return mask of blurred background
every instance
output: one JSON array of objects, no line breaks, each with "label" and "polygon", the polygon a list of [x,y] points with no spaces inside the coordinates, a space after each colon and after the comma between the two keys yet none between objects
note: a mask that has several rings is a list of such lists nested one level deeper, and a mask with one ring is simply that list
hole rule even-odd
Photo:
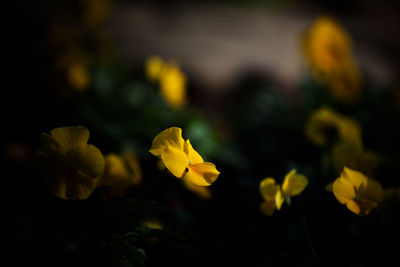
[{"label": "blurred background", "polygon": [[[4,164],[1,186],[3,218],[0,240],[3,251],[17,263],[27,260],[58,266],[82,264],[104,266],[159,266],[166,263],[177,266],[377,266],[398,265],[399,181],[397,172],[400,101],[399,83],[400,39],[398,32],[400,5],[395,1],[316,1],[276,0],[164,1],[97,0],[41,1],[9,1],[4,4],[4,77],[1,93],[3,125],[2,160]],[[110,197],[99,188],[86,200],[62,200],[50,195],[35,165],[36,151],[41,147],[39,135],[54,128],[81,124],[90,130],[89,143],[96,145],[103,154],[133,152],[137,158],[143,175],[141,181],[117,196]],[[324,187],[340,176],[331,161],[330,146],[320,147],[304,134],[308,118],[316,109],[327,106],[359,123],[362,133],[363,147],[379,155],[380,162],[373,175],[391,197],[381,209],[361,217],[350,212]],[[319,80],[309,62],[305,41],[307,32],[319,16],[329,16],[335,20],[348,37],[352,58],[360,71],[362,96],[355,101],[336,97],[325,78]],[[161,171],[157,159],[147,152],[155,135],[170,126],[178,126],[205,160],[215,163],[221,174],[209,191],[200,193],[185,188],[177,179],[167,174],[152,187]],[[309,185],[303,194],[293,199],[291,205],[269,217],[260,212],[261,196],[258,183],[265,177],[274,177],[280,184],[287,172],[294,168],[309,178]],[[171,83],[179,86],[168,93],[177,101],[170,100],[161,83],[151,78],[150,57],[154,57],[179,70]]]}]

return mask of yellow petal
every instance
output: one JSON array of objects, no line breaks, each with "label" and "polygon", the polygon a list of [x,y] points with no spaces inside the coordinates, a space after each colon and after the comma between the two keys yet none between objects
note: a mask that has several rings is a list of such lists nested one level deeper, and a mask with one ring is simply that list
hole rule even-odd
[{"label": "yellow petal", "polygon": [[361,199],[357,200],[357,202],[358,206],[359,204],[360,210],[359,215],[364,216],[368,215],[372,210],[378,206],[378,204],[373,201],[372,201],[368,199]]},{"label": "yellow petal", "polygon": [[372,178],[368,178],[366,185],[362,184],[358,190],[357,191],[357,197],[360,199],[364,199],[369,200],[377,204],[382,202],[383,198],[383,189],[380,183]]},{"label": "yellow petal", "polygon": [[261,212],[267,216],[272,216],[275,209],[276,207],[274,199],[273,201],[265,201],[261,203],[260,208]]},{"label": "yellow petal", "polygon": [[346,204],[346,206],[349,210],[358,215],[360,215],[360,211],[361,211],[360,207],[357,202],[353,200],[349,200]]},{"label": "yellow petal", "polygon": [[80,126],[75,126],[71,127],[66,127],[56,128],[50,131],[51,136],[57,143],[64,152],[67,152],[72,150],[73,149],[86,144],[89,138],[89,131],[87,128]]},{"label": "yellow petal", "polygon": [[127,167],[129,174],[129,179],[132,183],[136,185],[140,183],[142,179],[142,170],[140,166],[139,161],[135,154],[131,151],[128,151],[124,153],[123,157],[126,168]]},{"label": "yellow petal", "polygon": [[189,164],[188,171],[185,176],[185,178],[189,179],[193,184],[201,186],[208,186],[215,181],[220,173],[216,168],[215,165],[209,162],[203,162],[205,163],[200,163],[192,165],[190,165]]},{"label": "yellow petal", "polygon": [[74,170],[79,171],[87,175],[92,178],[96,178],[101,176],[103,174],[105,166],[105,161],[103,156],[99,149],[94,146],[89,144],[87,145],[81,146],[68,153],[67,157],[67,161]]},{"label": "yellow petal", "polygon": [[189,140],[189,139],[185,142],[185,146],[184,147],[189,159],[190,164],[194,164],[203,163],[204,161],[203,159],[198,152],[194,150]]},{"label": "yellow petal", "polygon": [[88,198],[95,188],[94,184],[92,179],[83,173],[78,171],[71,171],[64,173],[57,177],[51,177],[54,179],[48,180],[49,192],[54,196],[64,199],[84,199]]},{"label": "yellow petal", "polygon": [[278,188],[275,198],[275,202],[277,210],[280,210],[281,207],[284,202],[284,197],[282,193],[282,192],[279,187]]},{"label": "yellow petal", "polygon": [[357,189],[363,184],[365,187],[367,184],[368,178],[363,174],[362,173],[351,169],[346,167],[344,167],[341,177],[345,178],[346,179],[351,182],[352,185]]},{"label": "yellow petal", "polygon": [[167,147],[171,147],[182,151],[184,150],[184,143],[185,143],[182,137],[182,132],[181,128],[175,127],[171,127],[159,133],[153,140],[152,145],[150,149],[150,153],[156,156],[160,157],[163,152]]},{"label": "yellow petal", "polygon": [[210,199],[212,195],[210,190],[209,187],[195,185],[189,180],[187,176],[185,176],[182,180],[186,188],[190,191],[194,193],[199,197],[204,200],[206,200]]},{"label": "yellow petal", "polygon": [[285,197],[289,196],[295,196],[299,194],[304,190],[308,183],[308,179],[304,176],[302,175],[296,174],[296,170],[291,170],[285,177],[284,181],[282,185],[282,193],[283,193]]},{"label": "yellow petal", "polygon": [[355,197],[355,193],[354,186],[348,179],[341,177],[339,177],[334,181],[333,186],[333,192],[335,196],[341,204],[344,204],[349,201],[354,199]]},{"label": "yellow petal", "polygon": [[278,188],[278,186],[273,178],[269,177],[267,177],[262,180],[260,184],[260,192],[264,199],[268,201],[272,201],[276,199],[275,198]]},{"label": "yellow petal", "polygon": [[185,171],[189,164],[187,156],[185,152],[172,146],[168,146],[163,152],[161,155],[161,158],[163,162],[166,167],[172,174],[178,178],[182,178],[183,174],[184,176]]},{"label": "yellow petal", "polygon": [[88,198],[93,191],[94,191],[95,187],[92,179],[85,174],[81,172],[78,171],[76,174],[71,176],[66,179],[67,188],[66,195],[67,199],[84,199]]}]

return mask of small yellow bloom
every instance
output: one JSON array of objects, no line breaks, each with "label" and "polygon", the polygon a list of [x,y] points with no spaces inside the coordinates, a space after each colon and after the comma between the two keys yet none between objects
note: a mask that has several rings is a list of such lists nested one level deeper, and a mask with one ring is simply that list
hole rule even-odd
[{"label": "small yellow bloom", "polygon": [[321,108],[312,113],[306,125],[305,133],[311,142],[318,146],[321,146],[327,144],[329,140],[329,131],[333,131],[334,136],[332,136],[337,139],[333,141],[341,141],[345,140],[351,142],[357,146],[362,148],[361,130],[359,124],[355,121],[347,117],[343,116],[328,108]]},{"label": "small yellow bloom", "polygon": [[339,178],[337,178],[333,184],[333,192],[338,201],[342,204],[346,205],[347,208],[354,213],[363,216],[369,214],[372,209],[376,208],[383,198],[383,190],[379,182],[375,180],[368,178],[360,172],[345,167],[342,172]]},{"label": "small yellow bloom", "polygon": [[96,180],[103,174],[105,165],[104,158],[99,149],[92,145],[87,143],[89,136],[89,132],[85,127],[77,126],[75,127],[65,127],[52,129],[49,135],[45,133],[41,134],[42,147],[38,150],[38,161],[39,167],[47,181],[50,193],[55,196],[64,199],[86,199],[92,192],[95,188]]},{"label": "small yellow bloom", "polygon": [[186,78],[184,74],[178,67],[172,64],[165,66],[161,74],[160,83],[162,97],[163,96],[169,106],[174,109],[179,109],[183,107],[186,103]]},{"label": "small yellow bloom", "polygon": [[97,186],[106,186],[110,188],[105,192],[107,197],[116,197],[123,196],[126,191],[133,186],[140,184],[142,180],[142,171],[137,158],[132,151],[128,151],[120,155],[112,153],[105,156],[105,170],[102,178],[98,181]]},{"label": "small yellow bloom", "polygon": [[172,174],[178,178],[182,178],[198,186],[208,186],[215,181],[220,173],[216,168],[214,164],[209,162],[205,162],[202,158],[193,148],[189,140],[184,141],[182,137],[182,130],[177,127],[171,127],[159,133],[154,139],[150,149],[150,153],[160,158],[163,162],[165,166]]},{"label": "small yellow bloom", "polygon": [[275,209],[280,210],[281,207],[285,200],[287,200],[291,197],[298,195],[305,189],[308,183],[308,179],[303,175],[296,173],[296,170],[291,170],[285,177],[282,186],[276,184],[274,178],[268,177],[262,180],[260,184],[260,192],[263,197],[265,201],[261,204],[260,208],[263,213],[268,216],[272,215]]},{"label": "small yellow bloom", "polygon": [[359,99],[361,91],[361,74],[352,56],[352,45],[350,36],[333,18],[322,16],[315,20],[304,36],[303,43],[303,49],[308,66],[316,80],[329,86],[330,91],[333,97],[340,101],[347,102],[353,102]]},{"label": "small yellow bloom", "polygon": [[165,63],[161,57],[157,56],[150,56],[145,60],[145,64],[144,69],[145,67],[145,72],[147,79],[153,82],[156,82],[160,80],[162,70],[164,67]]},{"label": "small yellow bloom", "polygon": [[153,82],[158,82],[161,90],[161,94],[165,101],[171,108],[175,109],[179,109],[183,107],[186,103],[186,86],[187,80],[185,75],[178,67],[175,63],[167,63],[163,61],[163,59],[157,56],[152,56],[147,58],[145,62],[145,72],[148,79]]}]

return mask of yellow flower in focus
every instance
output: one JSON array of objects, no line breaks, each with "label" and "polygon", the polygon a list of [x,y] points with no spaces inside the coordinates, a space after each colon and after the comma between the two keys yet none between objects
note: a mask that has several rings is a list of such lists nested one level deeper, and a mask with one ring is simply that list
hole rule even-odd
[{"label": "yellow flower in focus", "polygon": [[184,141],[182,137],[182,130],[177,127],[171,127],[159,133],[154,139],[150,149],[150,153],[160,158],[163,162],[165,166],[172,174],[178,178],[182,178],[195,185],[202,186],[208,186],[215,181],[220,173],[216,168],[214,164],[209,162],[205,162],[202,158],[193,148],[189,140]]},{"label": "yellow flower in focus", "polygon": [[263,213],[268,216],[272,215],[275,209],[280,210],[281,207],[285,200],[289,201],[291,197],[298,195],[305,189],[308,184],[308,179],[303,175],[296,173],[296,170],[291,170],[285,177],[282,186],[276,184],[274,178],[268,177],[262,180],[260,184],[260,192],[263,197],[265,201],[261,204],[260,208]]},{"label": "yellow flower in focus", "polygon": [[359,99],[361,91],[361,74],[352,56],[352,43],[349,35],[333,18],[322,16],[315,20],[304,36],[303,43],[303,49],[307,64],[316,80],[328,86],[333,97],[340,101],[347,102],[353,102]]},{"label": "yellow flower in focus", "polygon": [[37,161],[39,169],[43,174],[46,179],[50,193],[55,196],[64,199],[86,199],[92,192],[95,188],[96,180],[103,174],[105,165],[104,158],[99,149],[92,145],[87,143],[89,136],[89,131],[84,127],[76,126],[74,127],[65,127],[52,129],[49,135],[45,133],[41,134],[42,147],[38,151],[38,156]]},{"label": "yellow flower in focus", "polygon": [[310,117],[306,125],[305,133],[311,142],[318,146],[326,145],[328,142],[332,142],[331,138],[338,139],[333,141],[341,141],[345,140],[351,142],[357,146],[362,148],[361,130],[359,124],[355,121],[347,117],[343,116],[328,108],[320,108],[313,113]]},{"label": "yellow flower in focus", "polygon": [[145,72],[148,79],[153,82],[158,82],[161,90],[161,94],[168,106],[174,109],[179,109],[185,106],[187,97],[186,94],[186,86],[187,80],[185,75],[178,67],[175,63],[167,63],[163,61],[160,57],[156,56],[151,56],[145,60]]},{"label": "yellow flower in focus", "polygon": [[140,184],[142,180],[142,171],[137,158],[132,151],[128,151],[121,155],[112,153],[105,155],[105,170],[102,178],[98,181],[97,186],[106,186],[110,188],[105,192],[107,197],[118,197],[123,196],[126,191],[133,186]]},{"label": "yellow flower in focus", "polygon": [[73,62],[67,69],[67,79],[72,88],[78,91],[83,91],[87,89],[90,85],[91,81],[91,78],[88,70],[88,66],[83,62]]},{"label": "yellow flower in focus", "polygon": [[369,214],[371,210],[377,207],[381,202],[383,198],[383,190],[379,182],[375,180],[368,178],[360,172],[345,167],[342,172],[339,178],[337,178],[333,184],[333,192],[338,201],[342,204],[346,205],[347,208],[354,213],[363,216]]}]

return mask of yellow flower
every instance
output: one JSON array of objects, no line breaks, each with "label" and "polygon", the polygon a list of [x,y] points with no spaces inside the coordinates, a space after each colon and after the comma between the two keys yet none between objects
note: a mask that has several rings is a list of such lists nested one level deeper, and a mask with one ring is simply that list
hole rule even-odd
[{"label": "yellow flower", "polygon": [[352,57],[351,51],[352,47],[351,39],[347,32],[333,19],[329,17],[323,16],[316,19],[306,33],[303,40],[303,48],[307,64],[316,80],[329,86],[332,96],[340,101],[347,102],[354,102],[359,98],[361,91],[361,75],[359,70]]},{"label": "yellow flower", "polygon": [[179,109],[183,107],[186,103],[186,84],[187,82],[185,74],[181,71],[175,63],[165,63],[160,57],[156,56],[152,56],[147,58],[145,62],[145,72],[148,79],[153,82],[159,82],[161,94],[165,101],[171,108],[175,109]]},{"label": "yellow flower", "polygon": [[107,197],[116,197],[123,196],[126,191],[133,186],[141,183],[142,179],[142,171],[137,158],[132,151],[128,151],[121,155],[111,153],[105,156],[105,170],[102,178],[98,181],[97,186],[106,186],[110,188],[104,192]]},{"label": "yellow flower", "polygon": [[369,214],[372,209],[376,208],[383,198],[383,190],[380,184],[375,180],[368,178],[360,172],[345,167],[342,172],[339,178],[337,178],[333,184],[333,192],[338,201],[342,204],[346,205],[347,208],[354,213],[363,216]]},{"label": "yellow flower", "polygon": [[75,127],[65,127],[52,129],[49,135],[42,132],[41,137],[42,146],[38,152],[38,161],[39,167],[47,181],[50,193],[55,196],[64,199],[86,199],[92,192],[95,188],[96,180],[103,174],[105,165],[104,158],[99,149],[92,145],[87,143],[89,136],[89,132],[85,127],[77,126]]},{"label": "yellow flower", "polygon": [[310,117],[306,125],[305,133],[311,142],[318,146],[321,146],[327,144],[331,136],[329,136],[329,131],[333,131],[333,135],[338,135],[333,137],[339,139],[333,141],[341,141],[345,140],[351,142],[357,146],[362,147],[361,130],[359,124],[355,121],[347,117],[343,116],[328,108],[320,108],[313,113]]},{"label": "yellow flower", "polygon": [[154,139],[150,149],[150,153],[160,158],[163,162],[165,166],[172,174],[178,178],[182,178],[197,186],[208,186],[215,181],[220,173],[216,168],[214,164],[209,162],[205,162],[202,158],[193,148],[189,140],[184,141],[182,137],[182,130],[177,127],[171,127],[159,133]]},{"label": "yellow flower", "polygon": [[78,91],[82,91],[86,90],[89,86],[91,82],[91,78],[88,70],[88,66],[84,62],[76,61],[78,62],[73,62],[69,67],[68,65],[67,74],[67,79],[72,88],[77,90]]},{"label": "yellow flower", "polygon": [[345,166],[354,170],[360,171],[368,176],[372,176],[379,163],[379,156],[373,152],[362,149],[360,146],[352,142],[347,141],[343,141],[334,145],[332,152],[331,158],[334,169],[339,173],[342,171]]},{"label": "yellow flower", "polygon": [[276,184],[274,178],[268,177],[262,180],[260,184],[260,191],[265,201],[261,204],[260,208],[263,213],[268,216],[272,215],[275,209],[279,210],[286,199],[288,202],[290,198],[299,194],[305,189],[308,183],[308,179],[303,175],[296,173],[296,170],[291,170],[285,177],[282,186]]},{"label": "yellow flower", "polygon": [[178,67],[173,64],[169,64],[162,70],[160,81],[161,93],[163,97],[166,101],[169,106],[174,109],[179,109],[183,107],[186,103],[186,78],[184,74]]},{"label": "yellow flower", "polygon": [[165,64],[163,60],[163,59],[158,56],[149,56],[145,61],[145,72],[147,79],[154,82],[159,81],[161,74],[163,68]]}]

